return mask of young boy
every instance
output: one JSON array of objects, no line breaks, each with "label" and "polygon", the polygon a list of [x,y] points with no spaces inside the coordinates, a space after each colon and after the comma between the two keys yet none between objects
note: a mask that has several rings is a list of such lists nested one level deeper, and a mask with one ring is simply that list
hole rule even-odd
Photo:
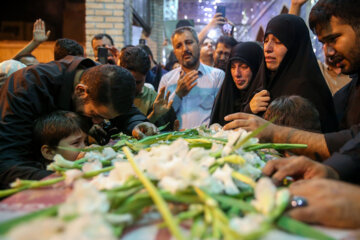
[{"label": "young boy", "polygon": [[40,149],[41,156],[47,160],[52,161],[54,156],[57,154],[61,154],[66,160],[76,160],[79,154],[79,152],[63,149],[58,147],[83,148],[86,146],[87,136],[90,126],[89,122],[84,118],[74,112],[64,111],[55,111],[36,120],[34,128],[34,139],[36,143],[36,149]]}]

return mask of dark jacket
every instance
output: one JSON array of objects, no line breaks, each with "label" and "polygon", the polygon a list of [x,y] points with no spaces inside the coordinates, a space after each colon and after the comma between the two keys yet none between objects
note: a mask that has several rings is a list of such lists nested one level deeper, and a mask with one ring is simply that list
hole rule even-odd
[{"label": "dark jacket", "polygon": [[[17,178],[28,179],[40,179],[52,173],[45,170],[46,165],[42,160],[35,158],[36,152],[40,149],[34,149],[32,138],[32,133],[34,121],[40,116],[44,115],[56,110],[64,110],[73,111],[73,106],[72,97],[74,85],[74,78],[76,70],[90,68],[97,64],[91,60],[79,57],[69,56],[61,60],[32,66],[20,70],[11,75],[6,81],[0,93],[0,188],[5,188],[13,181]],[[146,117],[136,108],[132,107],[128,113],[110,121],[120,130],[130,134],[134,126],[141,122],[146,121]]]},{"label": "dark jacket", "polygon": [[360,124],[360,109],[359,105],[360,95],[360,86],[359,73],[352,75],[352,81],[350,82],[337,92],[333,97],[336,113],[340,124],[339,125],[340,129],[347,129],[356,124]]}]

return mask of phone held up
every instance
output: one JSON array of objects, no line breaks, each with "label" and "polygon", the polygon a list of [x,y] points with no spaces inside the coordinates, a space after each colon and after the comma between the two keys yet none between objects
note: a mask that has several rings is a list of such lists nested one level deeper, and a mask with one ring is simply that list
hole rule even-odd
[{"label": "phone held up", "polygon": [[226,17],[226,9],[224,5],[218,5],[216,9],[216,13],[221,13],[224,18]]},{"label": "phone held up", "polygon": [[108,62],[108,49],[104,47],[99,47],[98,50],[98,61],[102,64],[107,64]]}]

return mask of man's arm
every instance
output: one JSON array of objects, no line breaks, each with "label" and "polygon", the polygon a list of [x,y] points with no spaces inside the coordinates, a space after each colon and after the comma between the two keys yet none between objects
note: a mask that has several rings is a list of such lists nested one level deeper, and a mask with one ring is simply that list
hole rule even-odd
[{"label": "man's arm", "polygon": [[222,17],[221,13],[216,13],[212,19],[201,31],[198,35],[199,43],[202,43],[205,39],[209,32],[211,30],[215,28],[221,24],[225,24],[226,22],[224,17]]},{"label": "man's arm", "polygon": [[22,49],[12,58],[16,58],[23,55],[28,54],[29,54],[41,44],[42,42],[47,41],[48,37],[49,37],[51,33],[49,29],[46,33],[45,28],[45,24],[43,20],[39,19],[34,23],[33,32],[33,39]]},{"label": "man's arm", "polygon": [[289,14],[292,14],[298,16],[300,15],[301,7],[309,0],[292,0],[291,2],[290,11],[289,9]]},{"label": "man's arm", "polygon": [[131,135],[133,130],[135,127],[137,125],[144,122],[148,122],[148,120],[145,115],[143,115],[133,104],[132,106],[126,114],[122,115],[119,116],[114,119],[110,120],[113,125],[119,129],[119,131],[123,132],[127,134]]},{"label": "man's arm", "polygon": [[[308,156],[313,159],[327,159],[330,155],[325,139],[324,135],[322,134],[304,131],[293,128],[275,125],[270,123],[268,127],[263,130],[258,136],[261,140],[266,142],[283,143],[293,143],[306,144],[309,146],[305,149],[292,150],[294,153]],[[228,129],[242,128],[248,131],[252,131],[265,124],[269,122],[255,115],[243,113],[236,113],[226,116],[225,119],[227,121],[232,121],[225,125],[223,129],[230,130]]]}]

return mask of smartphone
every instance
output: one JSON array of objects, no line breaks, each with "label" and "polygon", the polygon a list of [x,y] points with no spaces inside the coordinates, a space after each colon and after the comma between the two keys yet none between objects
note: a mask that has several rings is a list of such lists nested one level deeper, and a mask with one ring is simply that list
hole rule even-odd
[{"label": "smartphone", "polygon": [[227,34],[230,35],[234,34],[233,33],[234,26],[230,25],[229,23],[225,23],[222,27],[223,31]]},{"label": "smartphone", "polygon": [[99,47],[98,50],[98,61],[102,64],[107,64],[108,62],[108,49],[104,47]]},{"label": "smartphone", "polygon": [[221,13],[222,15],[222,17],[226,17],[225,12],[226,14],[226,9],[224,5],[218,5],[216,9],[216,13]]}]

